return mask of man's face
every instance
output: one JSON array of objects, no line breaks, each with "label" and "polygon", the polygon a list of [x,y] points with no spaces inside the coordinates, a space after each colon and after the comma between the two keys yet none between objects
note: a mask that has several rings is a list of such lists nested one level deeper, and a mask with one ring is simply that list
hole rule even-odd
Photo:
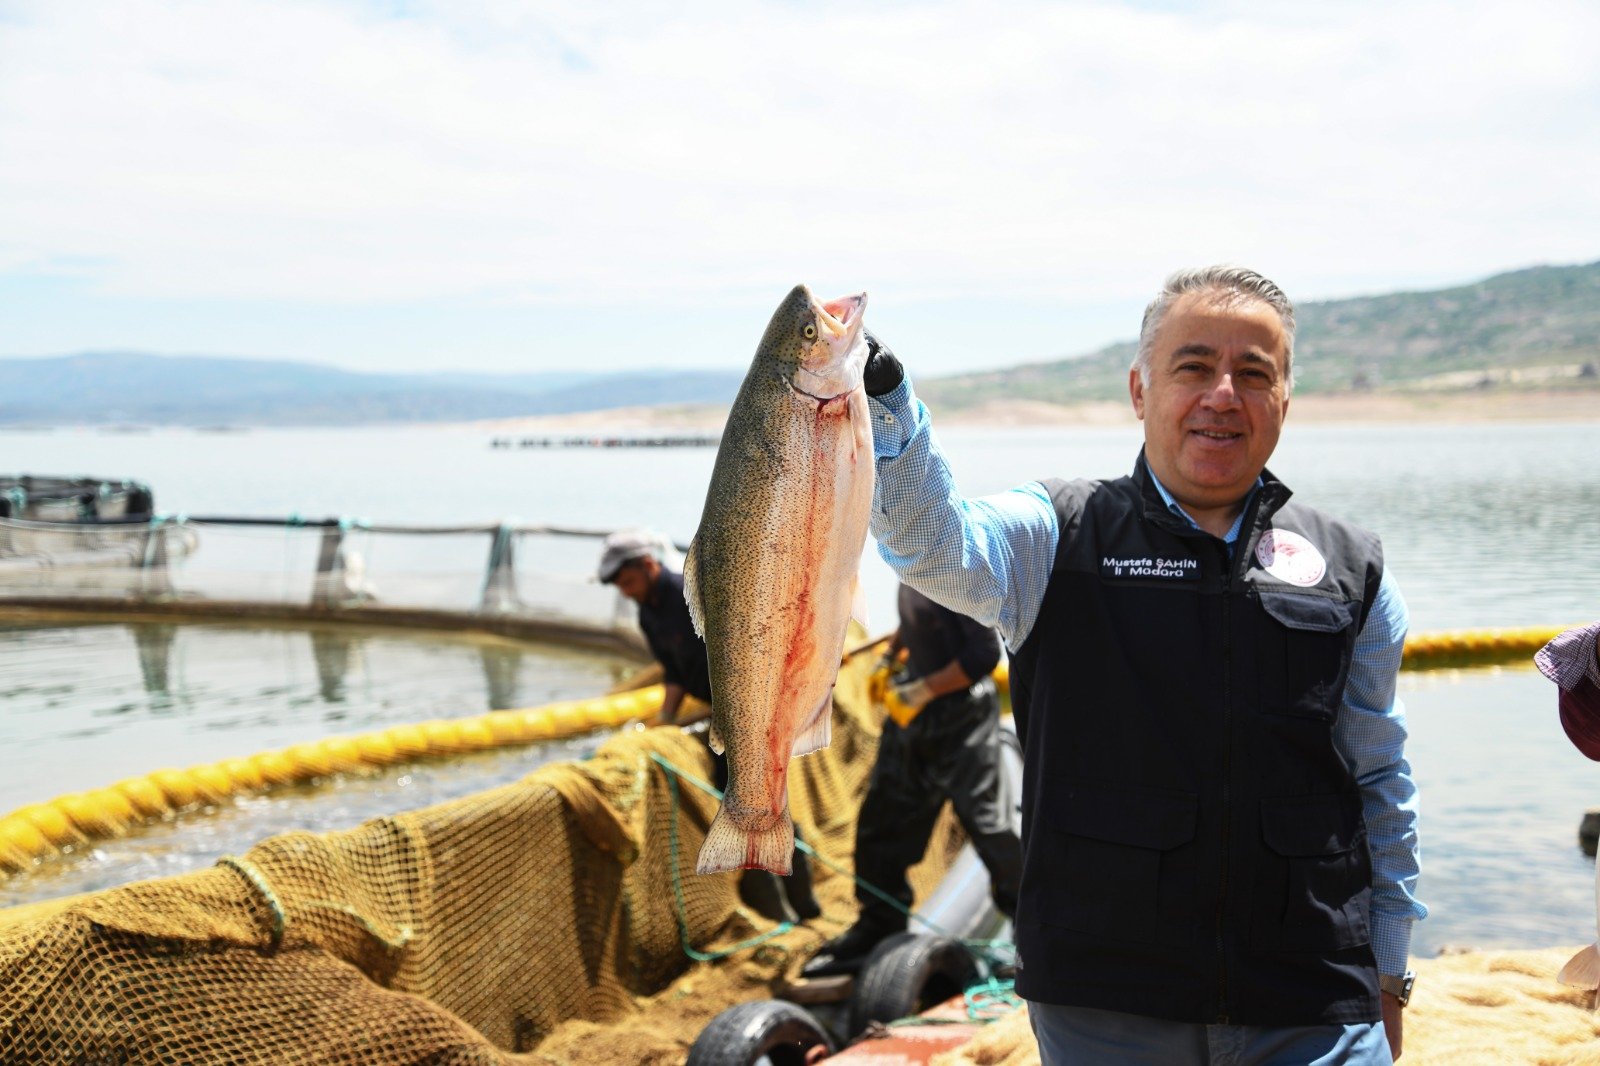
[{"label": "man's face", "polygon": [[1188,293],[1171,306],[1155,333],[1149,385],[1144,385],[1136,369],[1129,374],[1133,408],[1144,423],[1147,462],[1171,495],[1192,512],[1232,512],[1250,490],[1275,448],[1288,407],[1286,367],[1287,345],[1281,319],[1268,304],[1255,300],[1238,301],[1214,292]]},{"label": "man's face", "polygon": [[659,571],[659,565],[651,556],[626,562],[618,571],[613,580],[616,587],[627,597],[637,603],[646,603],[653,588],[655,576]]}]

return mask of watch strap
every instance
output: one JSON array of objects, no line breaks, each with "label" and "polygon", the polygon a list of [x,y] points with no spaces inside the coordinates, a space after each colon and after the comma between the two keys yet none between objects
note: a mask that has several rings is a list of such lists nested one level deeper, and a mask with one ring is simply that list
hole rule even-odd
[{"label": "watch strap", "polygon": [[1379,975],[1378,984],[1380,991],[1389,993],[1395,996],[1400,1006],[1405,1007],[1408,1003],[1414,987],[1415,975],[1414,971],[1409,970],[1401,976],[1385,975]]}]

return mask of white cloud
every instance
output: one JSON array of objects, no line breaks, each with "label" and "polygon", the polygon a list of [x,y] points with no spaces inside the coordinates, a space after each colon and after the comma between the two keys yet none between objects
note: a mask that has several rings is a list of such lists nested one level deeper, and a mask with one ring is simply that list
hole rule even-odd
[{"label": "white cloud", "polygon": [[0,27],[0,271],[79,273],[124,296],[362,302],[441,298],[608,303],[770,291],[800,277],[909,298],[1058,294],[1089,302],[1142,294],[1171,266],[1217,258],[1252,262],[1298,293],[1366,286],[1383,277],[1461,277],[1525,262],[1594,258],[1600,217],[1592,176],[1600,171],[1600,10],[1587,0],[1532,0],[1526,4],[1410,2],[1316,5],[1268,20],[1259,6],[1220,2],[1189,13],[1084,3],[860,5],[443,3],[396,17],[360,4],[270,0],[37,3],[14,3]]}]

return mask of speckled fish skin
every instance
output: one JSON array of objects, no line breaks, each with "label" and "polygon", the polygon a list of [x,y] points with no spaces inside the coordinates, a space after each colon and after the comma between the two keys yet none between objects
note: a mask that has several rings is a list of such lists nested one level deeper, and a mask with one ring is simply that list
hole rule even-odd
[{"label": "speckled fish skin", "polygon": [[862,329],[865,293],[820,304],[805,286],[797,286],[779,306],[767,329],[725,425],[700,525],[685,564],[685,592],[695,624],[707,642],[712,693],[712,746],[728,757],[728,786],[698,858],[700,874],[752,867],[788,874],[794,844],[787,795],[788,760],[828,745],[832,700],[849,620],[859,601],[857,575],[868,526],[873,488],[873,456],[870,418],[861,378],[868,352]]}]

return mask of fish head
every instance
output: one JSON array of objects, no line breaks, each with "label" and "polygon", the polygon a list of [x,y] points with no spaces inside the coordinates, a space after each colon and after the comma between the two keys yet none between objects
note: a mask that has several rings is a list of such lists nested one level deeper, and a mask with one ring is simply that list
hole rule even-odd
[{"label": "fish head", "polygon": [[818,300],[805,285],[796,285],[775,313],[763,341],[763,351],[778,363],[778,372],[788,386],[797,393],[821,404],[849,394],[860,387],[868,351],[863,326],[867,296],[864,292],[824,302]]}]

